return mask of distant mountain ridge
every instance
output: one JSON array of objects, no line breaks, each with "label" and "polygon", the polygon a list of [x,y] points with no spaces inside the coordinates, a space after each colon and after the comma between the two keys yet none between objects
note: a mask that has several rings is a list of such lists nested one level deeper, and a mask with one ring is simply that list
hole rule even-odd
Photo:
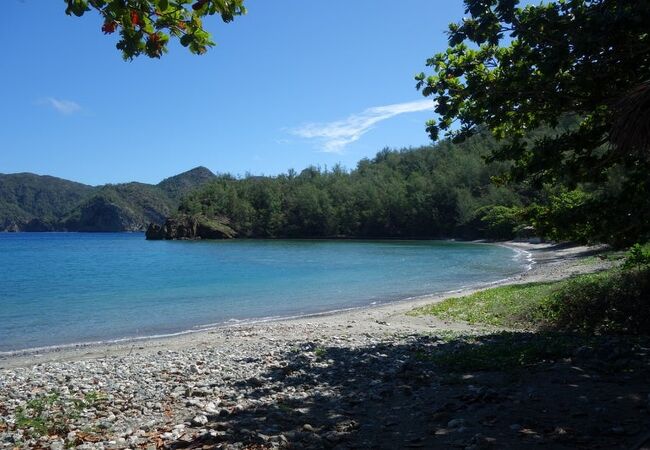
[{"label": "distant mountain ridge", "polygon": [[144,231],[149,223],[162,223],[170,214],[176,210],[181,200],[186,194],[217,177],[208,169],[201,166],[165,179],[155,185],[136,182],[91,186],[47,175],[38,175],[30,173],[0,174],[0,231]]}]

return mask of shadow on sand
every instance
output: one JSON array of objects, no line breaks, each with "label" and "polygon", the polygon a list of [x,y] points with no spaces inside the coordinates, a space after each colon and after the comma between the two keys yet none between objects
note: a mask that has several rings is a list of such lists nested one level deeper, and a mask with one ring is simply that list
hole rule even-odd
[{"label": "shadow on sand", "polygon": [[498,448],[649,448],[650,414],[650,358],[646,341],[527,333],[498,333],[478,336],[408,336],[359,348],[333,346],[324,348],[308,341],[285,354],[260,375],[236,384],[242,405],[223,409],[209,416],[197,439],[176,442],[168,448],[465,448],[469,449]]}]

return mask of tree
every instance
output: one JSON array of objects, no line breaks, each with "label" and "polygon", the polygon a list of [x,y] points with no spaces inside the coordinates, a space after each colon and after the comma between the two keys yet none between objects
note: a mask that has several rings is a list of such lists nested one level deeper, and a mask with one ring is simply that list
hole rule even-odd
[{"label": "tree", "polygon": [[[650,32],[650,3],[627,0],[563,0],[534,6],[518,7],[518,0],[465,0],[467,19],[449,26],[449,48],[426,61],[434,73],[416,75],[417,87],[424,95],[433,97],[440,118],[427,122],[427,130],[435,141],[441,131],[459,141],[487,127],[502,144],[491,154],[493,160],[514,160],[509,180],[526,180],[537,186],[562,185],[566,191],[584,191],[589,195],[580,205],[581,229],[592,228],[596,238],[616,243],[626,243],[648,235],[650,228],[650,84]],[[552,132],[530,136],[531,132],[544,124],[553,128]],[[574,126],[563,126],[572,121]]]},{"label": "tree", "polygon": [[195,54],[204,54],[207,48],[214,45],[210,35],[203,27],[202,19],[207,16],[219,15],[224,22],[231,22],[235,17],[247,13],[242,0],[65,0],[67,6],[66,11],[67,15],[83,16],[87,11],[96,10],[104,20],[101,30],[108,35],[118,31],[121,37],[116,46],[122,53],[124,59],[131,59],[143,54],[153,58],[158,58],[167,51],[170,37],[178,38],[181,44]]}]

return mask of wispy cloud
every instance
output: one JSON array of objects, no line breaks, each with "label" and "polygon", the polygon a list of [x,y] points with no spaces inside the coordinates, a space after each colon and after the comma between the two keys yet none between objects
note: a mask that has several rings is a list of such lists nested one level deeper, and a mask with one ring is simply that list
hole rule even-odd
[{"label": "wispy cloud", "polygon": [[77,103],[73,101],[69,100],[53,98],[54,97],[49,97],[44,99],[43,103],[51,107],[61,114],[69,115],[79,111],[83,108]]},{"label": "wispy cloud", "polygon": [[358,140],[378,123],[401,114],[416,112],[433,109],[433,104],[431,100],[415,101],[368,108],[360,113],[350,115],[346,119],[325,123],[311,123],[305,124],[289,131],[294,135],[309,139],[316,139],[321,143],[323,152],[336,153],[341,153],[347,145]]}]

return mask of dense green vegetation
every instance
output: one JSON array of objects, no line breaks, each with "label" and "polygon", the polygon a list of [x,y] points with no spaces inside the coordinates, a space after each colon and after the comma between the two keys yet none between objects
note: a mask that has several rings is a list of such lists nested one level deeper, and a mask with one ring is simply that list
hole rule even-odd
[{"label": "dense green vegetation", "polygon": [[20,174],[0,175],[0,230],[19,231],[127,231],[142,230],[151,222],[161,222],[176,209],[183,195],[213,178],[214,174],[207,169],[200,167],[166,179],[157,185],[138,183],[127,183],[94,187],[53,177],[30,174]]},{"label": "dense green vegetation", "polygon": [[[650,90],[650,35],[646,26],[650,18],[650,3],[613,0],[565,0],[518,7],[518,0],[465,0],[467,18],[449,26],[449,48],[427,60],[434,74],[417,76],[417,85],[425,96],[433,97],[438,118],[428,123],[428,130],[434,140],[442,130],[460,141],[487,128],[501,143],[490,156],[494,159],[513,161],[509,179],[516,182],[527,180],[538,190],[552,185],[556,195],[547,203],[529,210],[528,214],[538,222],[538,228],[552,237],[583,240],[587,238],[625,246],[650,237],[650,129],[648,125]],[[532,137],[529,132],[543,125],[550,126],[555,132]],[[577,117],[576,126],[566,128],[561,123],[566,116]]]},{"label": "dense green vegetation", "polygon": [[528,200],[528,194],[522,189],[500,187],[491,182],[491,178],[500,174],[508,167],[505,163],[485,164],[483,157],[489,153],[493,140],[486,136],[478,136],[460,146],[444,141],[432,147],[397,150],[382,150],[374,158],[361,160],[354,170],[347,171],[338,166],[328,170],[311,166],[299,173],[293,171],[274,177],[251,176],[241,179],[223,175],[199,190],[192,193],[181,203],[180,212],[184,214],[198,214],[208,217],[227,217],[239,237],[511,237],[519,222],[513,218],[515,208]]},{"label": "dense green vegetation", "polygon": [[37,217],[40,221],[47,222],[57,221],[63,211],[69,210],[93,192],[93,187],[49,176],[42,176],[26,173],[18,174],[0,174],[0,230],[8,228],[15,224],[26,224],[31,220]]},{"label": "dense green vegetation", "polygon": [[510,328],[547,330],[602,334],[606,333],[647,335],[650,331],[650,246],[635,246],[621,267],[600,272],[581,275],[555,282],[533,283],[505,286],[484,290],[465,297],[454,298],[413,310],[412,315],[433,315],[449,320],[459,320],[474,324],[483,324]]},{"label": "dense green vegetation", "polygon": [[62,218],[60,223],[68,230],[87,231],[138,230],[150,222],[160,222],[174,210],[175,202],[156,186],[133,182],[123,184],[102,186],[89,198],[79,204]]},{"label": "dense green vegetation", "polygon": [[549,327],[566,330],[600,334],[608,333],[627,334],[648,334],[650,330],[650,266],[645,265],[637,268],[589,274],[567,280],[560,290],[543,301],[539,306],[539,310]]},{"label": "dense green vegetation", "polygon": [[179,201],[186,195],[198,187],[214,179],[215,175],[207,168],[200,166],[177,175],[167,178],[158,183],[156,187],[163,191],[167,197],[175,202]]},{"label": "dense green vegetation", "polygon": [[[438,118],[427,123],[427,130],[434,141],[442,130],[455,142],[462,142],[487,130],[497,141],[487,160],[510,162],[509,171],[500,181],[513,186],[525,186],[533,193],[519,209],[495,207],[481,219],[494,230],[509,230],[513,224],[529,223],[537,233],[550,239],[609,243],[621,248],[650,239],[650,129],[647,122],[650,103],[650,34],[646,31],[650,13],[650,4],[612,0],[565,0],[518,7],[518,0],[465,0],[467,18],[449,25],[449,48],[426,61],[433,73],[417,75],[417,88],[434,100]],[[433,314],[444,318],[505,327],[589,333],[647,334],[650,329],[650,250],[636,244],[622,267],[556,282],[499,287],[460,298],[454,298],[417,310],[415,314]],[[508,353],[505,347],[494,354]]]}]

